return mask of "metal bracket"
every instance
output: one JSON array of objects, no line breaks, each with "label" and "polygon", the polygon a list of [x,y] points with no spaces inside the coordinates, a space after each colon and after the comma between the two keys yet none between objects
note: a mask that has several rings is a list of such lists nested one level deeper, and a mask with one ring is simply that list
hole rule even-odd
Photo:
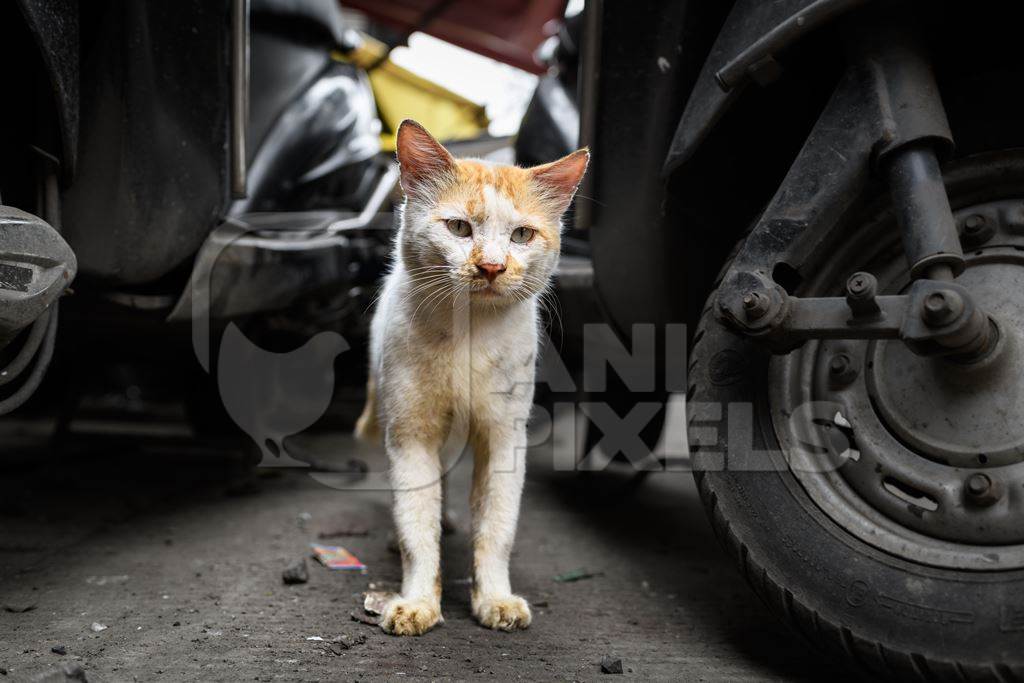
[{"label": "metal bracket", "polygon": [[718,300],[719,314],[744,334],[761,339],[775,352],[787,352],[812,339],[899,339],[920,355],[971,358],[986,351],[990,346],[993,324],[974,303],[969,291],[959,284],[932,280],[916,280],[905,295],[876,296],[877,282],[870,273],[856,273],[847,281],[846,297],[801,298],[788,295],[778,286],[754,275],[761,283],[738,296]]}]

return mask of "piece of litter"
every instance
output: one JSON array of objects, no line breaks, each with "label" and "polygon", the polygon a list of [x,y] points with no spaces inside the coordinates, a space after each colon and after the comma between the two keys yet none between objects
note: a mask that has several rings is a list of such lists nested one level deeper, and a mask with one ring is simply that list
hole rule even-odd
[{"label": "piece of litter", "polygon": [[375,626],[379,626],[381,618],[353,610],[349,613],[352,620],[366,625]]},{"label": "piece of litter", "polygon": [[602,660],[600,665],[602,674],[623,674],[622,659],[615,659],[607,657]]},{"label": "piece of litter", "polygon": [[364,593],[364,609],[367,614],[374,615],[381,615],[387,605],[397,594],[387,591],[368,591]]},{"label": "piece of litter", "polygon": [[67,654],[66,647],[62,645],[52,646],[51,651],[52,653],[63,656]]},{"label": "piece of litter", "polygon": [[310,637],[306,637],[306,641],[324,641],[323,637],[317,636],[308,636]]},{"label": "piece of litter", "polygon": [[307,565],[305,558],[300,558],[283,570],[282,575],[283,582],[288,585],[301,584],[307,583],[309,579]]},{"label": "piece of litter", "polygon": [[105,630],[109,627],[105,625],[98,622],[93,622],[89,628],[94,632],[100,632]]},{"label": "piece of litter", "polygon": [[343,547],[337,546],[329,546],[317,544],[311,544],[315,556],[317,560],[330,569],[337,570],[362,570],[366,569],[366,565],[359,561],[353,554]]},{"label": "piece of litter", "polygon": [[573,582],[581,580],[593,578],[601,575],[601,572],[591,572],[583,568],[578,568],[553,577],[556,582]]}]

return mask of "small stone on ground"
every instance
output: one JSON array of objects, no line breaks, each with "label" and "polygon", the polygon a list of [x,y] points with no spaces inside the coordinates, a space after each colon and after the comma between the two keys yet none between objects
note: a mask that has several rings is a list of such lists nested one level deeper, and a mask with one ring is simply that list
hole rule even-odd
[{"label": "small stone on ground", "polygon": [[290,585],[307,583],[309,579],[307,564],[305,558],[301,558],[287,567],[282,574],[282,579],[285,584]]},{"label": "small stone on ground", "polygon": [[605,674],[623,674],[622,659],[614,659],[606,656],[601,662],[601,671]]}]

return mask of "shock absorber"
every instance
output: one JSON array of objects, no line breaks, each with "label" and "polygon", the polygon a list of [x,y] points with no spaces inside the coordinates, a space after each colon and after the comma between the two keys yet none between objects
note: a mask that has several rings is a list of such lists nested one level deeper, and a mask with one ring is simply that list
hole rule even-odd
[{"label": "shock absorber", "polygon": [[[952,154],[954,143],[926,47],[912,21],[897,9],[879,10],[869,25],[859,27],[854,47],[863,63],[877,70],[878,96],[888,120],[884,121],[883,144],[877,149],[876,166],[888,182],[896,218],[911,278],[951,282],[965,270],[965,259],[940,168],[940,160]],[[983,357],[994,345],[995,323],[977,306],[965,334],[950,341],[957,346],[957,359],[968,360]],[[925,299],[918,314],[927,325],[953,313],[961,303],[961,294],[939,290]]]},{"label": "shock absorber", "polygon": [[884,162],[905,251],[912,279],[922,278],[951,281],[964,270],[965,262],[952,212],[944,186],[937,156],[933,147],[925,141],[908,144],[892,152]]},{"label": "shock absorber", "polygon": [[857,39],[864,62],[879,70],[878,95],[889,120],[884,122],[883,145],[877,150],[876,165],[888,181],[904,249],[912,278],[951,280],[964,270],[965,264],[956,226],[940,170],[940,159],[951,155],[954,143],[924,42],[909,21],[899,16],[882,14],[879,21],[862,30]]}]

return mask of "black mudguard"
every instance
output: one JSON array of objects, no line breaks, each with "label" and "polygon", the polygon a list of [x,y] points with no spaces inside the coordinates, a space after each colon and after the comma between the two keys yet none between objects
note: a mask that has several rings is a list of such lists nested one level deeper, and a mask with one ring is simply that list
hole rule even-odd
[{"label": "black mudguard", "polygon": [[79,258],[81,275],[118,286],[154,282],[191,259],[228,205],[228,133],[230,102],[230,5],[228,0],[177,0],[173,2],[135,2],[123,0],[91,0],[82,16],[81,99],[81,135],[76,179],[63,195],[64,233]]},{"label": "black mudguard", "polygon": [[694,86],[671,143],[665,162],[665,173],[673,171],[692,157],[696,150],[750,82],[766,83],[774,79],[781,68],[775,60],[777,54],[830,21],[863,4],[866,0],[782,0],[775,2],[763,2],[759,0],[738,0],[718,36]]}]

